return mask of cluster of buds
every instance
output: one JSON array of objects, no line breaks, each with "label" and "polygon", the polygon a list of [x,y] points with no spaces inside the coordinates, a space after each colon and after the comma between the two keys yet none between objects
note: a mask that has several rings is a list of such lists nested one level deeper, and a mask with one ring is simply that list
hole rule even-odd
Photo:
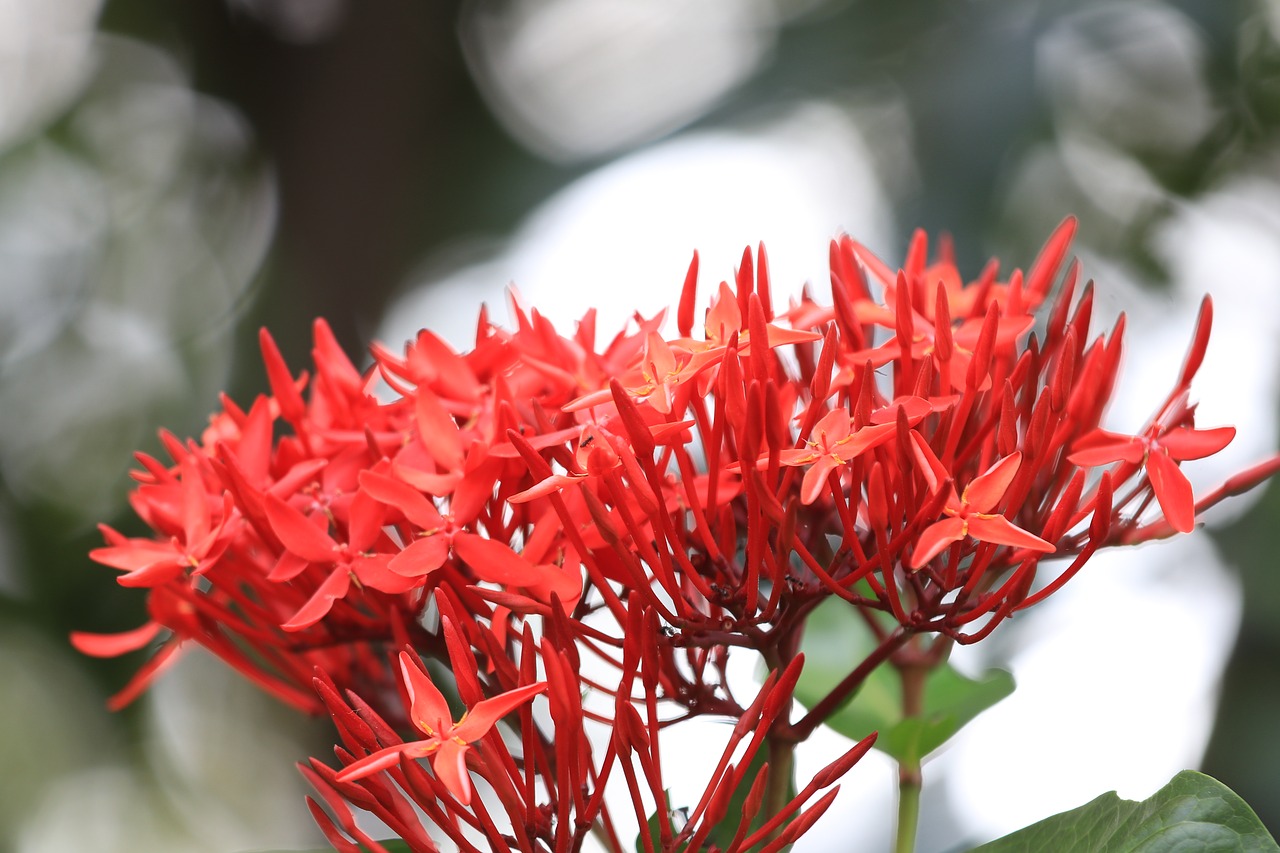
[{"label": "cluster of buds", "polygon": [[[756,760],[765,744],[801,742],[880,665],[912,651],[913,637],[971,644],[1059,588],[1100,548],[1190,530],[1200,509],[1271,474],[1273,460],[1197,500],[1177,463],[1220,451],[1235,431],[1195,428],[1188,390],[1207,346],[1212,306],[1206,298],[1184,365],[1167,400],[1136,437],[1099,429],[1119,368],[1123,317],[1109,333],[1090,339],[1092,289],[1077,290],[1077,266],[1063,268],[1075,221],[1058,227],[1026,274],[990,265],[966,284],[945,241],[932,259],[920,234],[896,272],[847,236],[831,243],[831,305],[804,294],[776,313],[764,249],[745,252],[732,285],[721,282],[695,336],[696,254],[678,304],[675,339],[663,337],[664,317],[636,318],[635,328],[598,347],[593,311],[567,336],[517,302],[513,332],[480,315],[474,349],[462,355],[425,329],[400,354],[375,346],[371,368],[358,372],[321,321],[315,324],[314,376],[293,374],[265,330],[260,337],[271,390],[245,410],[227,398],[199,441],[161,436],[171,463],[141,455],[132,506],[157,535],[130,539],[109,528],[93,559],[120,572],[120,584],[148,589],[150,622],[124,635],[74,635],[85,653],[115,656],[159,641],[157,652],[112,703],[130,702],[187,643],[200,644],[287,703],[332,715],[342,739],[337,769],[315,759],[302,769],[324,801],[310,806],[337,850],[382,849],[357,826],[352,807],[373,813],[417,851],[446,836],[462,849],[577,850],[591,833],[613,849],[628,849],[604,786],[621,775],[645,850],[781,850],[819,817],[873,733],[792,795]],[[793,722],[790,711],[806,617],[833,595],[875,631],[879,646],[824,698]],[[659,730],[699,714],[736,722],[700,801],[677,814],[667,807]],[[725,674],[733,648],[757,651],[772,671],[754,697],[737,697]],[[733,800],[736,831],[716,835]]]}]

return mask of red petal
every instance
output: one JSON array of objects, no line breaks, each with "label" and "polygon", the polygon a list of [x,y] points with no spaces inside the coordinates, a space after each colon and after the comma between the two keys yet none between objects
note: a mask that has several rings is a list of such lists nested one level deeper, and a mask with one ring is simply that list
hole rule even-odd
[{"label": "red petal", "polygon": [[117,577],[117,583],[122,586],[134,588],[159,586],[182,575],[189,566],[187,562],[177,559],[166,559],[147,565]]},{"label": "red petal", "polygon": [[207,500],[207,493],[197,465],[193,456],[188,456],[182,462],[182,513],[184,544],[190,548],[210,531],[210,517]]},{"label": "red petal", "polygon": [[508,586],[525,586],[534,573],[531,565],[503,543],[470,533],[458,533],[454,539],[454,550],[458,557],[469,566],[481,580]]},{"label": "red petal", "polygon": [[365,491],[359,491],[350,504],[347,537],[350,552],[366,552],[378,539],[381,533],[385,514],[384,507]]},{"label": "red petal", "polygon": [[353,365],[340,345],[327,322],[322,318],[317,318],[313,323],[313,337],[312,358],[318,373],[323,374],[329,382],[342,390],[345,394],[353,396],[360,394],[363,382],[361,374]]},{"label": "red petal", "polygon": [[921,532],[909,563],[910,568],[917,569],[924,565],[951,544],[964,538],[965,534],[965,521],[958,517],[948,517],[930,526]]},{"label": "red petal", "polygon": [[162,626],[155,622],[148,622],[136,629],[124,632],[111,634],[100,634],[84,632],[71,632],[70,639],[72,646],[84,654],[96,657],[116,657],[145,647],[159,632]]},{"label": "red petal", "polygon": [[283,499],[291,496],[308,483],[316,479],[316,475],[328,465],[328,459],[309,459],[297,463],[290,468],[287,473],[268,488],[269,493]]},{"label": "red petal", "polygon": [[564,475],[553,475],[544,479],[530,488],[513,495],[508,499],[508,503],[517,504],[526,502],[549,495],[569,485],[579,482],[584,478]]},{"label": "red petal", "polygon": [[289,631],[301,630],[315,624],[329,613],[335,600],[344,598],[350,587],[350,575],[347,567],[338,567],[333,570],[308,601],[286,622],[281,625],[284,630]]},{"label": "red petal", "polygon": [[801,497],[802,503],[808,505],[816,501],[825,487],[830,472],[838,466],[830,456],[820,456],[812,467],[805,472],[801,487]]},{"label": "red petal", "polygon": [[400,594],[416,588],[421,585],[421,578],[405,576],[392,570],[389,565],[393,555],[379,554],[374,556],[357,560],[351,567],[362,585],[390,594]]},{"label": "red petal", "polygon": [[[539,450],[564,444],[567,439],[579,437],[583,429],[576,426],[535,436],[529,436],[526,440],[529,446]],[[519,453],[511,442],[507,441],[493,445],[488,451],[488,456],[509,459],[519,458]]]},{"label": "red petal", "polygon": [[488,458],[487,446],[478,441],[472,444],[468,452],[463,475],[453,491],[450,507],[452,515],[458,524],[467,524],[475,520],[492,499],[494,484],[502,470],[502,461]]},{"label": "red petal", "polygon": [[390,571],[409,577],[419,578],[440,568],[447,558],[450,546],[448,537],[443,535],[429,535],[416,540],[392,559],[388,565]]},{"label": "red petal", "polygon": [[934,411],[933,405],[927,400],[918,396],[905,396],[897,399],[890,405],[873,412],[870,419],[871,424],[896,424],[899,409],[904,410],[909,425],[913,426],[925,417]]},{"label": "red petal", "polygon": [[94,549],[89,552],[90,559],[110,567],[132,572],[165,560],[175,560],[178,556],[171,544],[142,539],[125,540],[127,544]]},{"label": "red petal", "polygon": [[469,747],[452,740],[441,741],[440,747],[432,757],[432,765],[438,780],[464,805],[469,804],[472,790],[469,774],[466,768],[465,755]]},{"label": "red petal", "polygon": [[427,675],[421,670],[408,653],[401,651],[400,656],[400,664],[403,680],[410,699],[411,706],[410,710],[411,720],[418,728],[428,734],[439,735],[447,729],[452,728],[452,715],[446,700]]},{"label": "red petal", "polygon": [[1194,499],[1191,484],[1167,453],[1156,451],[1148,454],[1147,465],[1148,476],[1160,506],[1166,518],[1174,529],[1184,533],[1191,532],[1194,528]]},{"label": "red petal", "polygon": [[722,281],[706,315],[705,329],[707,341],[726,342],[734,332],[742,331],[742,320],[741,309],[735,295],[726,282]]},{"label": "red petal", "polygon": [[424,388],[418,388],[415,411],[417,417],[419,438],[439,466],[446,470],[458,470],[464,461],[464,451],[462,438],[453,416],[448,413],[435,394]]},{"label": "red petal", "polygon": [[[950,479],[950,475],[930,447],[927,442],[918,432],[912,431],[910,434],[913,442],[914,454],[917,461],[917,467],[926,479],[930,493],[936,493],[942,484]],[[959,500],[948,501],[948,505],[954,504],[958,506]]]},{"label": "red petal", "polygon": [[1052,553],[1056,548],[1045,540],[1013,524],[1001,515],[989,518],[973,517],[969,518],[969,535],[977,539],[992,543]]},{"label": "red petal", "polygon": [[697,422],[691,420],[657,425],[650,428],[651,436],[656,445],[667,445],[686,444],[692,441],[691,431]]},{"label": "red petal", "polygon": [[1081,467],[1093,467],[1120,461],[1135,463],[1141,462],[1146,449],[1139,439],[1098,429],[1084,436],[1074,444],[1067,461]]},{"label": "red petal", "polygon": [[289,551],[285,551],[280,557],[276,564],[267,575],[268,580],[274,582],[282,582],[291,580],[313,564],[309,561]]},{"label": "red petal", "polygon": [[535,598],[550,605],[553,595],[558,596],[567,612],[572,610],[582,594],[582,578],[579,570],[565,566],[558,566],[548,563],[536,565],[537,577],[524,586]]},{"label": "red petal", "polygon": [[895,317],[892,311],[869,300],[861,299],[854,303],[853,310],[855,320],[860,324],[877,324],[889,328],[893,328],[895,324]]},{"label": "red petal", "polygon": [[482,701],[473,706],[460,723],[452,730],[451,735],[469,743],[478,740],[486,734],[496,722],[520,705],[547,689],[547,682],[541,682],[531,685],[523,686]]},{"label": "red petal", "polygon": [[360,471],[359,482],[361,490],[377,501],[399,509],[410,522],[425,530],[434,530],[443,526],[443,519],[431,500],[426,497],[414,486],[400,479],[369,471]]},{"label": "red petal", "polygon": [[584,395],[573,400],[563,406],[561,411],[568,412],[572,412],[600,405],[608,404],[612,402],[613,398],[611,390],[604,389]]},{"label": "red petal", "polygon": [[1022,457],[1020,452],[1015,452],[994,464],[988,471],[972,480],[965,489],[960,500],[974,511],[981,513],[987,513],[994,509],[1004,495],[1019,469]]},{"label": "red petal", "polygon": [[[779,454],[779,464],[787,466],[796,466],[805,465],[815,461],[819,457],[812,449],[807,446],[803,448],[782,450]],[[763,454],[756,467],[767,467],[768,456]]]},{"label": "red petal", "polygon": [[822,335],[814,332],[791,329],[770,324],[766,326],[767,332],[767,344],[769,348],[775,348],[781,346],[822,340]]},{"label": "red petal", "polygon": [[118,711],[133,702],[164,671],[174,664],[179,658],[180,647],[177,641],[172,640],[162,645],[155,654],[140,668],[123,688],[107,700],[107,708],[112,711]]},{"label": "red petal", "polygon": [[461,472],[448,472],[440,474],[431,473],[406,465],[396,463],[392,465],[392,470],[398,478],[420,491],[433,495],[445,495],[452,492],[461,478]]},{"label": "red petal", "polygon": [[336,781],[342,783],[357,780],[397,765],[405,751],[415,744],[396,744],[373,753],[352,763],[337,774]]},{"label": "red petal", "polygon": [[889,440],[895,433],[897,429],[896,423],[863,427],[857,431],[849,442],[840,446],[835,452],[841,459],[848,461]]},{"label": "red petal", "polygon": [[883,284],[890,285],[894,284],[895,276],[889,266],[863,245],[855,241],[850,241],[856,258],[869,272]]},{"label": "red petal", "polygon": [[1177,428],[1157,438],[1159,446],[1166,450],[1172,459],[1183,461],[1204,458],[1220,451],[1232,441],[1236,433],[1235,427],[1227,427],[1200,430],[1187,428]]},{"label": "red petal", "polygon": [[311,562],[332,563],[336,556],[337,544],[327,534],[300,512],[273,495],[267,494],[263,502],[270,525],[286,549]]}]

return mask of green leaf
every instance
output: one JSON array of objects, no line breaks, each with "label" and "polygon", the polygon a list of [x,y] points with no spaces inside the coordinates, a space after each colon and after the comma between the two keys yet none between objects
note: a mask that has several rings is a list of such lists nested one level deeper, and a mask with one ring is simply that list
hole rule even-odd
[{"label": "green leaf", "polygon": [[1051,817],[976,849],[973,853],[1012,853],[1050,850],[1095,853],[1230,853],[1277,852],[1280,848],[1249,806],[1237,795],[1221,783],[1201,773],[1186,770],[1148,799],[1140,802],[1120,799],[1115,792],[1107,793],[1081,807]]},{"label": "green leaf", "polygon": [[[825,721],[829,727],[857,741],[873,731],[881,732],[875,746],[903,763],[917,763],[934,751],[977,715],[1012,693],[1015,686],[1011,674],[995,669],[976,680],[967,678],[945,662],[930,672],[925,681],[922,716],[911,719],[903,718],[901,676],[887,663],[872,672],[855,695]],[[807,658],[794,695],[802,704],[812,708],[875,648],[875,637],[845,601],[832,597],[815,609],[808,619],[801,647]]]},{"label": "green leaf", "polygon": [[969,679],[947,664],[932,671],[926,679],[923,716],[903,720],[880,734],[884,744],[876,744],[900,762],[917,764],[944,743],[977,715],[1012,693],[1015,685],[1011,674],[1001,670],[990,670],[979,680]]}]

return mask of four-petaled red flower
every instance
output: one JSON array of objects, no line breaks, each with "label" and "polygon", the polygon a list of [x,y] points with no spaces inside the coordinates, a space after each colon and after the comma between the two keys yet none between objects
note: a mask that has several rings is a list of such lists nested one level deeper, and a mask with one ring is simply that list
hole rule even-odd
[{"label": "four-petaled red flower", "polygon": [[1172,527],[1179,532],[1189,532],[1194,528],[1195,502],[1191,483],[1176,462],[1205,458],[1225,448],[1235,436],[1235,428],[1230,426],[1208,429],[1179,427],[1165,431],[1158,423],[1141,435],[1129,436],[1100,429],[1088,433],[1075,443],[1068,460],[1077,466],[1092,467],[1121,461],[1136,465],[1144,462],[1153,491],[1162,511]]},{"label": "four-petaled red flower", "polygon": [[1045,552],[1055,552],[1055,546],[1041,538],[1015,525],[995,510],[1015,477],[1021,464],[1022,454],[1016,452],[998,461],[984,473],[974,478],[958,497],[948,474],[921,435],[913,431],[911,435],[916,457],[933,494],[944,484],[949,493],[943,511],[947,517],[930,525],[921,532],[909,562],[910,568],[919,569],[953,543],[968,537],[991,543]]},{"label": "four-petaled red flower", "polygon": [[897,428],[893,423],[867,426],[854,431],[852,417],[846,409],[834,409],[822,417],[815,426],[806,447],[786,450],[779,454],[779,463],[786,466],[812,465],[804,474],[801,491],[801,503],[811,504],[818,498],[831,472],[843,466],[870,449],[888,440]]},{"label": "four-petaled red flower", "polygon": [[292,506],[270,494],[265,497],[265,512],[272,528],[287,549],[268,576],[272,581],[286,581],[296,577],[312,565],[331,566],[329,572],[306,603],[280,627],[290,631],[299,630],[315,624],[329,612],[335,602],[347,596],[353,579],[366,586],[388,593],[405,592],[415,587],[414,581],[389,570],[393,554],[372,550],[374,544],[382,535],[382,517],[379,505],[366,494],[360,492],[352,502],[349,541],[340,543]]},{"label": "four-petaled red flower", "polygon": [[470,804],[472,789],[465,758],[470,745],[485,736],[502,717],[547,688],[547,682],[526,685],[478,702],[455,723],[448,705],[441,692],[414,662],[407,652],[400,652],[400,668],[411,705],[410,713],[413,724],[429,737],[423,740],[393,745],[373,753],[347,766],[336,778],[340,782],[357,780],[394,766],[404,757],[412,759],[429,757],[438,780],[463,804]]},{"label": "four-petaled red flower", "polygon": [[230,495],[222,495],[220,511],[216,515],[210,512],[211,501],[194,463],[188,459],[182,467],[184,473],[181,483],[150,487],[149,497],[156,506],[163,506],[180,526],[181,534],[169,537],[168,541],[125,537],[105,524],[99,527],[109,545],[90,551],[90,557],[100,563],[126,572],[117,579],[120,585],[130,587],[147,587],[178,578],[186,573],[202,574],[219,561],[231,540],[224,531],[234,512]]}]

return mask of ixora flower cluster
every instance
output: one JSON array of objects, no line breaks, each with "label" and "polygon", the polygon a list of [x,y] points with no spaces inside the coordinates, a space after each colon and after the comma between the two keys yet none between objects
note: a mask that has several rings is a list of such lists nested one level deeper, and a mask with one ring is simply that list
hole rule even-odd
[{"label": "ixora flower cluster", "polygon": [[[1063,586],[1099,548],[1191,531],[1199,510],[1270,475],[1273,460],[1196,499],[1178,464],[1220,451],[1235,430],[1197,427],[1188,392],[1208,343],[1212,306],[1206,298],[1186,358],[1167,398],[1137,436],[1116,435],[1098,428],[1120,365],[1122,325],[1090,339],[1092,292],[1064,262],[1075,224],[1066,220],[1025,275],[990,264],[974,282],[963,281],[944,242],[931,262],[921,234],[896,272],[847,236],[831,243],[831,305],[804,293],[776,314],[764,249],[745,253],[732,286],[721,282],[695,335],[697,256],[688,272],[670,340],[659,315],[599,346],[592,311],[567,335],[517,304],[512,332],[480,315],[474,350],[460,355],[426,329],[399,354],[376,346],[367,372],[354,368],[322,321],[314,325],[314,373],[294,374],[265,330],[260,338],[271,390],[244,409],[227,398],[198,441],[161,435],[170,462],[141,455],[131,504],[155,537],[130,539],[109,528],[93,559],[120,572],[119,584],[147,589],[150,622],[122,635],[75,634],[74,644],[87,655],[112,656],[155,645],[155,653],[111,704],[128,704],[191,643],[204,647],[272,694],[306,712],[331,714],[341,737],[336,769],[316,759],[301,768],[320,794],[310,810],[337,850],[384,849],[357,826],[353,809],[371,812],[416,852],[447,838],[463,850],[575,851],[590,834],[610,850],[778,850],[798,838],[832,802],[838,781],[872,744],[874,732],[795,791],[788,756],[882,664],[910,669],[936,665],[953,643],[973,643]],[[802,715],[791,714],[807,616],[834,597],[879,643]],[[700,714],[735,722],[698,802],[669,805],[658,731]],[[736,696],[724,673],[732,649],[759,652],[770,672],[754,696]],[[649,832],[621,838],[618,808]]]}]

